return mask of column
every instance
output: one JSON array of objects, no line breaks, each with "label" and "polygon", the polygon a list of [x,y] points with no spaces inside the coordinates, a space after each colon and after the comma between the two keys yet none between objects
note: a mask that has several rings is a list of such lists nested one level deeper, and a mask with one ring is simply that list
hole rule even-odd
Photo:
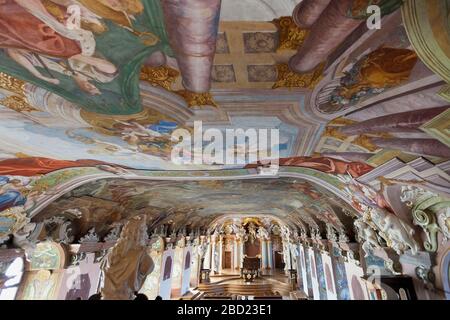
[{"label": "column", "polygon": [[183,80],[183,86],[189,91],[199,93],[209,92],[211,83],[211,72],[215,53],[217,36],[219,23],[221,0],[165,0],[161,2],[170,45],[174,52]]},{"label": "column", "polygon": [[346,16],[354,0],[340,0],[338,1],[332,1],[326,8],[311,28],[310,33],[304,43],[296,54],[291,59],[289,62],[290,69],[299,73],[305,73],[313,71],[320,63],[324,62],[327,58],[363,21],[355,19]]},{"label": "column", "polygon": [[239,255],[238,248],[239,250],[238,243],[239,239],[238,241],[236,238],[233,238],[233,270],[235,270],[239,268]]},{"label": "column", "polygon": [[216,241],[215,237],[212,237],[211,242],[211,271],[213,275],[215,272],[215,264],[216,258],[215,260],[216,250]]},{"label": "column", "polygon": [[448,105],[444,107],[438,107],[429,109],[404,112],[390,115],[374,118],[354,124],[343,127],[339,130],[343,133],[350,136],[376,132],[421,132],[418,128],[427,122],[431,120],[449,108]]},{"label": "column", "polygon": [[260,239],[261,245],[261,269],[263,270],[267,269],[267,240],[265,239]]},{"label": "column", "polygon": [[289,246],[289,242],[284,241],[283,246],[283,251],[285,266],[285,271],[288,275],[288,273],[291,268],[291,263],[292,259],[290,250]]},{"label": "column", "polygon": [[211,240],[206,239],[207,243],[207,248],[206,253],[204,258],[204,262],[202,268],[205,269],[211,269]]},{"label": "column", "polygon": [[274,269],[273,252],[273,245],[271,239],[268,239],[267,242],[267,255],[268,265],[268,269]]},{"label": "column", "polygon": [[410,153],[421,155],[435,156],[437,157],[446,158],[450,158],[450,148],[441,142],[437,140],[433,139],[428,139],[394,138],[390,139],[384,138],[371,138],[371,140],[376,146],[384,148],[395,149]]},{"label": "column", "polygon": [[219,241],[219,263],[218,270],[219,274],[221,274],[223,269],[223,248],[224,244],[223,240],[223,236],[220,236]]},{"label": "column", "polygon": [[239,247],[239,267],[241,268],[243,267],[244,253],[244,243],[243,239],[241,239]]},{"label": "column", "polygon": [[296,25],[302,28],[310,28],[317,20],[325,9],[329,4],[331,0],[304,0],[296,6],[293,12],[293,19]]}]

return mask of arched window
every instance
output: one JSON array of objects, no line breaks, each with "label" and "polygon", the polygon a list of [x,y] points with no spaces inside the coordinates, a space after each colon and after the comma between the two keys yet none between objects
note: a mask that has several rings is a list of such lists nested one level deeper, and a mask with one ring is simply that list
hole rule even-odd
[{"label": "arched window", "polygon": [[8,267],[4,275],[6,281],[4,283],[0,291],[0,300],[14,300],[16,296],[19,284],[22,278],[24,265],[23,258],[17,257]]},{"label": "arched window", "polygon": [[163,277],[163,282],[171,277],[172,263],[172,257],[168,256],[165,262]]},{"label": "arched window", "polygon": [[186,270],[190,268],[191,260],[191,256],[189,251],[188,251],[185,258],[185,264],[184,269]]}]

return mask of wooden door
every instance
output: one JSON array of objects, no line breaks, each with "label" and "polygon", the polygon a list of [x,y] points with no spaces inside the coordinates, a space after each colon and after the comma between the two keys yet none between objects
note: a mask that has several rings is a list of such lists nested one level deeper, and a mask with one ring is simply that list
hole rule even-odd
[{"label": "wooden door", "polygon": [[227,269],[231,269],[232,267],[232,252],[228,251],[223,252],[225,253],[224,260],[224,268]]},{"label": "wooden door", "polygon": [[275,252],[275,268],[278,269],[284,269],[284,264],[282,254],[278,253],[280,252]]}]

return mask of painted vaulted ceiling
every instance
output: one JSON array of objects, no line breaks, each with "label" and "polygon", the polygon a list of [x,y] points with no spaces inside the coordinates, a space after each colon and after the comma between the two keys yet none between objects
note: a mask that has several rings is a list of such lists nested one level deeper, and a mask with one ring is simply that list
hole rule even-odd
[{"label": "painted vaulted ceiling", "polygon": [[62,212],[78,207],[83,213],[83,218],[78,222],[82,235],[94,226],[99,234],[106,233],[112,224],[122,222],[137,214],[145,214],[152,229],[169,223],[176,232],[184,226],[194,230],[198,228],[207,228],[212,221],[220,217],[236,215],[249,216],[271,216],[304,230],[311,228],[326,229],[324,224],[329,224],[342,231],[349,227],[351,233],[351,219],[349,213],[358,214],[349,205],[326,189],[301,179],[291,178],[275,179],[217,180],[195,181],[153,181],[113,179],[104,179],[89,183],[67,192],[34,217],[36,221],[48,219],[56,212]]},{"label": "painted vaulted ceiling", "polygon": [[[287,0],[257,1],[207,0],[2,0],[0,6],[0,212],[21,205],[28,215],[37,207],[39,212],[32,219],[42,220],[58,210],[81,208],[86,212],[78,227],[85,233],[89,227],[106,228],[142,211],[149,214],[153,227],[166,223],[204,227],[223,214],[270,215],[287,221],[298,228],[315,226],[324,231],[324,222],[353,235],[350,216],[360,214],[363,201],[406,218],[405,207],[399,200],[399,190],[384,194],[384,178],[423,179],[426,186],[441,194],[449,194],[450,140],[448,133],[449,113],[448,44],[442,43],[435,24],[426,19],[417,27],[409,12],[440,12],[435,19],[448,27],[448,8],[415,10],[399,0],[365,1],[323,1],[311,10],[311,1]],[[190,170],[213,170],[243,168],[246,164],[227,166],[221,163],[197,165],[175,164],[169,159],[175,142],[170,135],[177,129],[193,130],[194,121],[202,121],[204,129],[279,129],[279,146],[282,166],[308,168],[313,179],[291,177],[226,181],[174,181]],[[368,189],[357,197],[349,191],[343,197],[344,183],[327,189],[322,186],[328,179],[336,179],[355,178]],[[383,30],[369,30],[365,23],[367,6],[374,3],[381,5]],[[427,58],[419,28],[425,31],[439,57]],[[133,179],[134,174],[150,175],[170,171],[171,181]],[[83,180],[88,171],[100,180]],[[246,159],[247,151],[239,146],[238,156]],[[11,232],[1,230],[0,237]],[[249,149],[259,151],[257,144]],[[225,144],[234,147],[234,141]]]}]

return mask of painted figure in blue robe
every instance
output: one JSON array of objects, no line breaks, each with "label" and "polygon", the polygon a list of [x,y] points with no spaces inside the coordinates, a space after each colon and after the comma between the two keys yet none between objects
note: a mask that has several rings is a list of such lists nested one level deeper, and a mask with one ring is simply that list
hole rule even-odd
[{"label": "painted figure in blue robe", "polygon": [[18,206],[25,205],[27,199],[16,189],[20,189],[21,184],[19,180],[13,180],[5,176],[0,176],[0,212],[12,207]]},{"label": "painted figure in blue robe", "polygon": [[169,121],[165,121],[161,120],[156,124],[155,124],[148,126],[148,128],[159,133],[164,134],[169,134],[178,127],[177,123]]}]

